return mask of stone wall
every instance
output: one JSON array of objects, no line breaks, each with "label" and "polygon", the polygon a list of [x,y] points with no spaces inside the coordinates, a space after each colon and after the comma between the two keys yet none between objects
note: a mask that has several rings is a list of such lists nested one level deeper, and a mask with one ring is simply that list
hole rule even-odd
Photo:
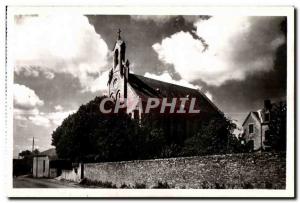
[{"label": "stone wall", "polygon": [[76,182],[80,182],[81,178],[81,167],[82,167],[80,163],[78,166],[79,167],[75,167],[71,170],[62,170],[62,173],[59,178],[60,179],[68,180]]},{"label": "stone wall", "polygon": [[266,188],[285,189],[285,173],[286,165],[284,153],[256,153],[254,154],[235,154],[193,157],[187,157],[151,160],[141,160],[121,162],[93,163],[84,165],[84,177],[91,182],[108,182],[120,187],[125,185],[129,187],[134,187],[138,184],[143,184],[148,188],[152,188],[156,186],[160,183],[164,184],[172,188],[244,188]]}]

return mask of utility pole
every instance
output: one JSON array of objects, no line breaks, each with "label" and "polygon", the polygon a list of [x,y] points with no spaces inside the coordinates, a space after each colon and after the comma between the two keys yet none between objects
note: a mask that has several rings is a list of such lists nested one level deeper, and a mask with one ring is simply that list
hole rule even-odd
[{"label": "utility pole", "polygon": [[33,136],[32,149],[32,154],[34,151],[34,138]]}]

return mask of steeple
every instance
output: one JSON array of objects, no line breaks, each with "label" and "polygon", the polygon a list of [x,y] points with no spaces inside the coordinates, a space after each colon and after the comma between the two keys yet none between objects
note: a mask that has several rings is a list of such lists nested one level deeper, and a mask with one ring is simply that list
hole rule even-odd
[{"label": "steeple", "polygon": [[114,48],[114,68],[119,68],[120,72],[121,71],[123,62],[125,62],[125,57],[126,45],[124,41],[122,40],[121,35],[121,31],[122,30],[118,29],[117,34],[117,41]]},{"label": "steeple", "polygon": [[32,147],[32,152],[34,152],[35,145],[34,147],[35,144],[34,139],[34,138],[33,136]]},{"label": "steeple", "polygon": [[117,34],[117,40],[115,44],[115,46],[112,52],[113,57],[113,61],[111,70],[110,70],[108,82],[109,90],[109,96],[116,99],[121,98],[127,98],[127,87],[129,68],[129,62],[125,60],[126,44],[122,39],[121,35],[121,31],[122,30],[118,29]]},{"label": "steeple", "polygon": [[121,30],[119,28],[117,34],[118,32],[118,40],[121,40]]}]

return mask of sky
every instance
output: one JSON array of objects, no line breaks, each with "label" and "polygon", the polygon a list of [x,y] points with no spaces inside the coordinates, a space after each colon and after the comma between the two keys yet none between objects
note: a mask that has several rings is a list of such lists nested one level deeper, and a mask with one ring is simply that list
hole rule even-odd
[{"label": "sky", "polygon": [[12,49],[14,64],[14,157],[22,150],[31,149],[33,136],[35,140],[35,147],[42,151],[51,147],[51,133],[60,125],[64,118],[76,111],[81,106],[94,98],[107,93],[108,70],[112,67],[112,56],[111,51],[117,38],[117,30],[121,29],[121,37],[126,43],[126,57],[130,62],[130,71],[136,74],[184,86],[198,89],[208,96],[226,116],[241,124],[249,112],[262,108],[265,99],[276,101],[285,100],[286,96],[286,17],[218,16],[127,16],[95,15],[89,16],[70,14],[48,15],[15,16],[14,31],[9,42],[8,47]]}]

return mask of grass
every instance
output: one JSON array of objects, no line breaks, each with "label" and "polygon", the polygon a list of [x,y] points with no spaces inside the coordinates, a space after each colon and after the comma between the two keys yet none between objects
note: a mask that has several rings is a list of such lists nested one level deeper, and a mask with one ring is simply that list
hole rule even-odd
[{"label": "grass", "polygon": [[[117,185],[112,183],[113,182],[105,181],[106,182],[100,181],[92,181],[87,179],[83,179],[80,183],[82,185],[89,186],[93,186],[103,188],[118,188]],[[199,188],[206,189],[228,189],[233,188],[232,185],[227,185],[219,183],[210,184],[206,181],[204,181]],[[126,189],[143,189],[147,188],[146,184],[144,183],[137,183],[136,181],[135,185],[128,185],[124,183],[120,186],[119,187],[119,188]],[[158,181],[156,185],[151,188],[156,189],[167,189],[174,188],[166,182]],[[254,185],[248,182],[244,182],[241,186],[242,189],[254,189]],[[266,189],[270,189],[274,187],[275,186],[271,183],[266,183],[265,186]],[[184,186],[182,186],[182,189],[187,188]]]},{"label": "grass", "polygon": [[107,181],[104,182],[100,181],[92,181],[87,179],[83,179],[80,183],[82,185],[91,186],[95,186],[103,188],[117,188],[117,186],[111,182]]}]

